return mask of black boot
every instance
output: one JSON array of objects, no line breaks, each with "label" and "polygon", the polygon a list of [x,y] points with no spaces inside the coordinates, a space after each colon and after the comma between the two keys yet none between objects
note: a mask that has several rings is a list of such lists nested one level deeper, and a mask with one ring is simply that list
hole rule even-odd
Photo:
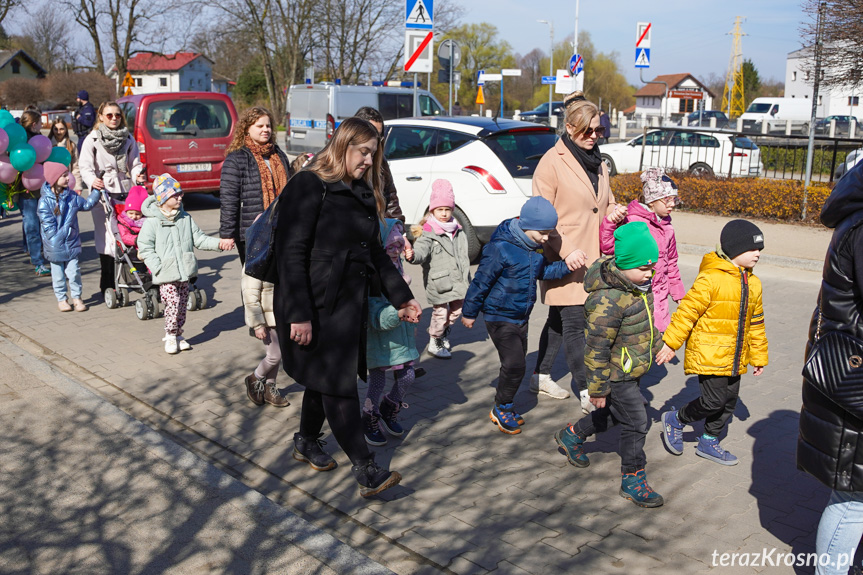
[{"label": "black boot", "polygon": [[361,496],[366,497],[371,497],[385,490],[398,484],[401,480],[401,475],[397,472],[384,469],[377,465],[374,459],[374,454],[371,454],[369,458],[352,467],[352,470],[359,486]]},{"label": "black boot", "polygon": [[323,451],[322,446],[327,443],[320,440],[321,434],[316,437],[307,438],[300,435],[300,433],[295,433],[294,438],[295,446],[293,452],[293,458],[298,461],[307,462],[315,471],[327,471],[336,467],[336,462],[333,458]]},{"label": "black boot", "polygon": [[384,396],[380,407],[380,422],[389,434],[400,438],[404,433],[404,428],[397,422],[397,416],[401,408],[401,404],[392,401],[386,396]]}]

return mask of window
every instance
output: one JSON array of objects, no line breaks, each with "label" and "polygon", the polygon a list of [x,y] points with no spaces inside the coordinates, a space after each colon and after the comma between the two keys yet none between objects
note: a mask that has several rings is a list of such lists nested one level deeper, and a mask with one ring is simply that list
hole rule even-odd
[{"label": "window", "polygon": [[126,124],[127,129],[131,132],[134,132],[135,121],[137,112],[137,104],[130,102],[126,102],[121,105],[121,110],[125,116]]},{"label": "window", "polygon": [[137,78],[133,78],[136,87],[142,87],[142,78],[138,77]]},{"label": "window", "polygon": [[679,99],[679,113],[688,113],[694,111],[694,104],[695,100],[689,99]]},{"label": "window", "polygon": [[413,94],[379,93],[379,109],[385,121],[393,119],[413,116]]},{"label": "window", "polygon": [[719,148],[720,145],[716,137],[704,134],[697,134],[698,138],[697,146],[707,148]]},{"label": "window", "polygon": [[548,130],[532,130],[528,131],[516,131],[499,133],[491,136],[485,142],[504,164],[509,172],[514,177],[531,177],[534,172],[539,161],[546,152],[555,145],[556,137],[555,132]]},{"label": "window", "polygon": [[385,145],[384,154],[388,160],[402,159],[423,157],[427,155],[431,146],[435,133],[434,129],[422,127],[406,127],[398,126],[390,129]]},{"label": "window", "polygon": [[476,139],[476,138],[468,134],[446,130],[440,130],[438,134],[437,145],[437,154],[444,154],[454,150]]},{"label": "window", "polygon": [[17,59],[13,59],[10,64],[12,69],[12,73],[15,74],[19,74],[20,72],[20,63]]},{"label": "window", "polygon": [[163,140],[182,139],[189,137],[210,137],[215,138],[228,136],[231,131],[231,116],[226,104],[220,100],[191,100],[173,99],[155,101],[150,104],[147,111],[146,125],[149,132],[154,138]]},{"label": "window", "polygon": [[[661,130],[657,130],[646,135],[646,146],[653,146],[660,145],[662,141],[668,133]],[[633,141],[633,145],[640,146],[642,143],[642,136],[640,136]]]},{"label": "window", "polygon": [[797,71],[792,71],[792,75],[791,77],[792,81],[796,81],[797,79]]},{"label": "window", "polygon": [[670,146],[683,146],[690,147],[697,144],[698,138],[698,134],[696,134],[685,132],[675,132],[668,144]]},{"label": "window", "polygon": [[167,87],[168,85],[168,78],[164,77],[160,77],[159,80],[160,86],[163,87]]},{"label": "window", "polygon": [[420,114],[423,116],[438,116],[442,114],[442,110],[430,96],[423,94],[418,95]]},{"label": "window", "polygon": [[809,81],[810,79],[810,72],[808,71],[806,71],[804,75],[804,79],[805,81]]},{"label": "window", "polygon": [[851,106],[858,106],[859,104],[859,96],[849,96],[848,101],[848,105]]},{"label": "window", "polygon": [[819,95],[818,100],[818,105],[822,105],[823,101],[823,96],[821,95]]}]

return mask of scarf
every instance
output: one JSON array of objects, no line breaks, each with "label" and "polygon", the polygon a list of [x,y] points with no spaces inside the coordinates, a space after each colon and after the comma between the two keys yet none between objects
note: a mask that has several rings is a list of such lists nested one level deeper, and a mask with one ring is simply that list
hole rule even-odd
[{"label": "scarf", "polygon": [[596,145],[590,150],[583,149],[576,145],[570,138],[568,133],[564,132],[562,138],[566,147],[579,163],[585,171],[594,188],[595,194],[598,195],[598,185],[600,169],[602,160],[598,145]]},{"label": "scarf", "polygon": [[447,234],[453,239],[457,230],[462,228],[455,218],[452,219],[448,222],[441,222],[435,218],[433,214],[429,214],[426,223],[428,223],[436,234]]},{"label": "scarf", "polygon": [[514,218],[510,220],[509,228],[511,232],[520,243],[529,251],[533,251],[540,247],[538,243],[530,239],[526,234],[519,224],[519,218]]},{"label": "scarf", "polygon": [[[244,143],[254,157],[258,167],[262,184],[263,206],[265,211],[272,202],[281,192],[287,183],[287,174],[273,143],[259,144],[253,141],[247,133]],[[269,168],[264,158],[270,159]]]},{"label": "scarf", "polygon": [[172,221],[176,219],[180,212],[179,208],[171,210],[167,209],[163,206],[159,206],[159,211],[164,215],[167,220]]},{"label": "scarf", "polygon": [[107,152],[115,157],[117,164],[119,173],[126,174],[128,168],[126,155],[129,142],[129,133],[127,128],[122,128],[118,130],[112,130],[104,124],[100,124],[98,128],[102,146]]}]

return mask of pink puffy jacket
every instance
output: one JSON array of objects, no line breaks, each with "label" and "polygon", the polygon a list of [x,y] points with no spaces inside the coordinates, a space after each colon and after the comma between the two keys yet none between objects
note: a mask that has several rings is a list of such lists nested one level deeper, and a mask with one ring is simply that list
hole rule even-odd
[{"label": "pink puffy jacket", "polygon": [[[635,221],[643,221],[647,224],[659,247],[659,257],[652,282],[652,288],[654,295],[654,324],[659,331],[664,332],[670,323],[670,314],[667,300],[669,293],[676,302],[682,299],[686,292],[678,267],[678,255],[675,237],[670,216],[660,219],[651,211],[635,199],[627,205],[628,215],[619,225]],[[600,227],[600,247],[603,254],[614,254],[614,241],[613,234],[617,226],[604,217]]]}]

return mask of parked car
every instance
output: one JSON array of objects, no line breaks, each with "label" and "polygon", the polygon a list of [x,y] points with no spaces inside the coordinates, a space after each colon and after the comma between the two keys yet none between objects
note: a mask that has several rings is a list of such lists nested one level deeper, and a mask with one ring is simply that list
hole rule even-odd
[{"label": "parked car", "polygon": [[628,141],[600,146],[600,153],[611,174],[636,172],[647,167],[661,167],[674,170],[683,170],[700,175],[728,175],[730,170],[732,176],[757,176],[763,171],[758,146],[748,138],[725,133],[690,131],[679,129],[655,129],[643,136],[639,136]]},{"label": "parked car", "polygon": [[453,184],[456,202],[455,215],[467,235],[470,259],[474,261],[500,222],[518,215],[523,204],[532,194],[532,176],[541,157],[555,144],[556,136],[552,128],[526,122],[478,117],[449,117],[445,118],[416,118],[392,120],[385,123],[384,153],[389,162],[403,212],[408,224],[420,223],[429,204],[432,181],[443,177]]},{"label": "parked car", "polygon": [[815,125],[815,133],[829,135],[831,123],[835,119],[835,135],[848,134],[850,129],[850,125],[852,120],[858,125],[857,130],[859,130],[859,120],[852,116],[844,115],[832,115],[825,118],[818,120]]},{"label": "parked car", "polygon": [[127,127],[137,142],[141,160],[150,176],[167,173],[179,181],[186,192],[215,192],[219,190],[221,170],[225,155],[225,150],[231,141],[233,127],[237,120],[237,114],[231,99],[227,95],[210,92],[177,92],[145,94],[122,97],[117,100],[126,119]]},{"label": "parked car", "polygon": [[837,166],[834,172],[834,180],[837,181],[843,176],[852,168],[863,160],[863,147],[852,151],[847,154],[845,161]]},{"label": "parked car", "polygon": [[[548,124],[548,115],[549,103],[545,101],[533,110],[520,113],[519,120]],[[552,115],[558,115],[564,109],[564,103],[561,101],[554,101],[552,104]]]},{"label": "parked car", "polygon": [[707,110],[699,112],[698,111],[690,113],[687,117],[687,121],[686,125],[689,127],[710,127],[711,123],[711,118],[716,118],[715,126],[718,130],[724,128],[728,125],[729,121],[727,116],[724,112],[715,110]]}]

